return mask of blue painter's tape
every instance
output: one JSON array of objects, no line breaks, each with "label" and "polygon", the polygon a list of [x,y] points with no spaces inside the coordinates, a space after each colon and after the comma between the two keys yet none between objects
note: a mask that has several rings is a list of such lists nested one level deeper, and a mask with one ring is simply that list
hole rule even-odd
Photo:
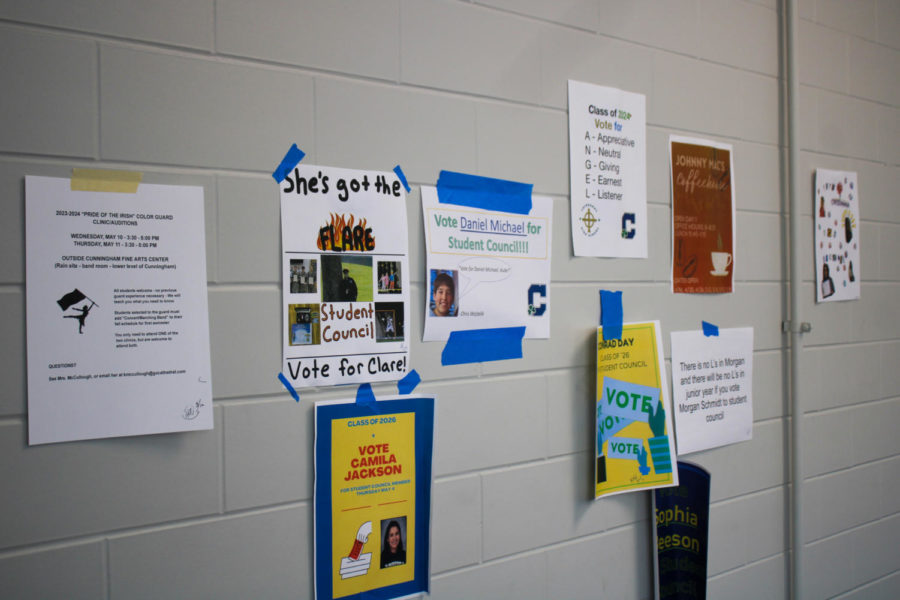
[{"label": "blue painter's tape", "polygon": [[289,172],[305,157],[305,153],[298,148],[296,144],[293,144],[284,157],[282,161],[273,173],[272,175],[276,182],[281,183],[286,177]]},{"label": "blue painter's tape", "polygon": [[614,291],[600,290],[602,335],[604,340],[621,339],[622,335],[623,314],[622,299],[622,291]]},{"label": "blue painter's tape", "polygon": [[715,336],[719,336],[719,331],[717,326],[706,321],[702,321],[702,325],[703,333],[706,337]]},{"label": "blue painter's tape", "polygon": [[421,377],[414,368],[404,377],[398,381],[397,385],[399,393],[405,395],[411,394],[421,381]]},{"label": "blue painter's tape", "polygon": [[526,327],[518,327],[452,331],[442,353],[441,360],[443,366],[469,363],[522,358],[522,341]]},{"label": "blue painter's tape", "polygon": [[370,383],[364,383],[359,386],[357,393],[356,402],[357,405],[370,406],[374,406],[376,401],[372,388]]},{"label": "blue painter's tape", "polygon": [[401,183],[407,192],[407,193],[411,193],[411,189],[408,183],[404,173],[401,168],[399,164],[392,169],[399,179]]},{"label": "blue painter's tape", "polygon": [[284,386],[290,393],[295,400],[295,401],[299,402],[300,398],[297,392],[290,383],[288,379],[282,373],[278,373],[278,378]]},{"label": "blue painter's tape", "polygon": [[527,215],[531,210],[533,185],[441,170],[437,184],[439,202],[443,203],[467,206],[481,209]]}]

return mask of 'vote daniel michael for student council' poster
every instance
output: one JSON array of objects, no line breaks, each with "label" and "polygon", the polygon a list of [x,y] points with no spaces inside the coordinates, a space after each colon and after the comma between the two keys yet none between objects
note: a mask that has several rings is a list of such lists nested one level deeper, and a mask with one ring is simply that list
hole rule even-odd
[{"label": "'vote daniel michael for student council' poster", "polygon": [[405,189],[394,172],[374,172],[300,164],[281,183],[283,310],[283,373],[294,387],[321,386],[402,379],[408,371],[409,337],[409,278]]},{"label": "'vote daniel michael for student council' poster", "polygon": [[548,338],[550,334],[550,285],[552,199],[534,195],[530,212],[526,215],[475,208],[441,202],[436,188],[423,185],[421,189],[427,259],[424,341],[445,341],[453,331],[459,330],[525,326],[525,339]]},{"label": "'vote daniel michael for student council' poster", "polygon": [[597,336],[597,380],[595,497],[669,486],[678,485],[677,471],[672,468],[676,462],[670,401],[668,395],[658,321],[624,324],[620,339],[604,339],[600,327]]},{"label": "'vote daniel michael for student council' poster", "polygon": [[434,411],[434,397],[405,396],[366,404],[352,401],[321,402],[316,405],[315,480],[315,575],[317,600],[336,598],[379,600],[402,597],[429,591],[430,521]]}]

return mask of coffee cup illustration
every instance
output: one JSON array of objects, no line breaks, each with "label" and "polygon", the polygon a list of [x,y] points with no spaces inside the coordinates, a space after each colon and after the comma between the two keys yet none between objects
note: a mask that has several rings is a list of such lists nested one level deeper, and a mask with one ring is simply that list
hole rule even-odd
[{"label": "coffee cup illustration", "polygon": [[726,269],[732,264],[732,257],[730,253],[726,252],[711,252],[711,258],[714,269],[711,273],[717,276],[723,276],[728,274]]}]

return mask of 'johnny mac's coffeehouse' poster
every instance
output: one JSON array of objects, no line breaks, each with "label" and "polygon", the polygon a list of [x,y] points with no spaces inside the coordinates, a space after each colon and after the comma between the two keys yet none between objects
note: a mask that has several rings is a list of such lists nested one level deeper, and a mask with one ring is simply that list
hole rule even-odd
[{"label": "'johnny mac's coffeehouse' poster", "polygon": [[733,151],[731,145],[671,135],[670,147],[673,227],[672,270],[672,290],[676,293],[729,293],[733,291],[735,225]]}]

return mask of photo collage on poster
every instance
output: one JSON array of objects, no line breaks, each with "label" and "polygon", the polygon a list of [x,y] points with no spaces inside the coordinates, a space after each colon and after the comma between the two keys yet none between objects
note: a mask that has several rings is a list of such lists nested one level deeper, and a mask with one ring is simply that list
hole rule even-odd
[{"label": "photo collage on poster", "polygon": [[404,330],[404,303],[398,300],[403,292],[402,274],[403,270],[403,260],[382,260],[367,256],[322,254],[288,259],[291,302],[288,307],[289,346],[319,345],[323,342],[320,313],[324,303],[362,302],[373,303],[374,310],[373,328],[370,332],[378,343],[401,342],[405,339]]}]

